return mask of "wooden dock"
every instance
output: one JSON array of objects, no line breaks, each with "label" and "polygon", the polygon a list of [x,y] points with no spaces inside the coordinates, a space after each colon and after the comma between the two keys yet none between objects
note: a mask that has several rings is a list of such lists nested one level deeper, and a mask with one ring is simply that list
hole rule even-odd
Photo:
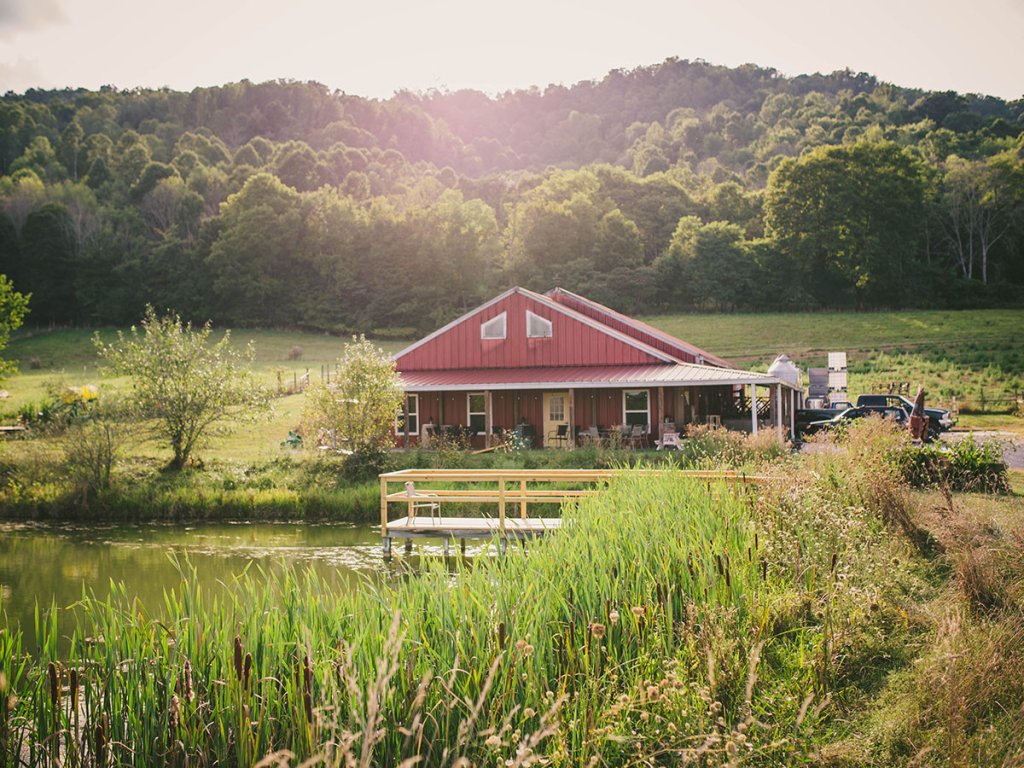
[{"label": "wooden dock", "polygon": [[[385,555],[390,555],[393,538],[404,539],[408,551],[414,538],[439,538],[444,540],[446,552],[449,541],[460,540],[463,550],[467,539],[498,539],[502,551],[509,540],[526,540],[559,530],[563,524],[562,518],[529,517],[529,505],[541,503],[561,505],[597,493],[622,470],[462,470],[450,469],[430,470],[410,469],[380,475],[381,533]],[[669,470],[627,470],[646,475],[667,475],[742,484],[757,484],[765,478],[732,472]],[[445,517],[443,511],[447,504],[468,504],[484,505],[488,513],[478,517]],[[406,513],[404,517],[389,521],[389,512],[391,504],[397,504]]]}]

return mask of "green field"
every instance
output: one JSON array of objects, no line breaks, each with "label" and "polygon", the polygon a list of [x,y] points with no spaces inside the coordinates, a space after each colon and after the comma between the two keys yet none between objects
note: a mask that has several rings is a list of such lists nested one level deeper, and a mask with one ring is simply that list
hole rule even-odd
[{"label": "green field", "polygon": [[[849,355],[851,396],[881,389],[894,382],[925,385],[931,398],[947,406],[955,396],[961,408],[979,410],[991,411],[1012,410],[1008,401],[1024,387],[1024,310],[972,310],[968,311],[917,311],[862,313],[697,314],[652,316],[645,321],[743,367],[764,370],[777,354],[784,352],[803,367],[825,365],[828,351],[846,351]],[[22,332],[11,343],[5,355],[19,362],[21,373],[2,384],[11,396],[0,403],[0,412],[11,412],[44,396],[46,382],[62,379],[69,384],[102,383],[92,342],[93,330],[75,330]],[[238,345],[254,341],[256,354],[255,366],[269,386],[288,388],[305,373],[317,378],[337,360],[346,338],[311,333],[239,329],[231,332]],[[403,348],[407,342],[385,341],[379,345],[390,353]],[[288,402],[279,402],[286,417],[291,419],[295,411]],[[102,338],[109,343],[115,336],[114,331],[102,331]],[[301,357],[290,360],[292,349],[301,347]]]}]

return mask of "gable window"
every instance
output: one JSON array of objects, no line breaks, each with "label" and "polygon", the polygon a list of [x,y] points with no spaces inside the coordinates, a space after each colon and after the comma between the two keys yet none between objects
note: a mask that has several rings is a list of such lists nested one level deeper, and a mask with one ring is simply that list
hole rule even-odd
[{"label": "gable window", "polygon": [[418,422],[418,394],[412,393],[406,395],[406,410],[404,414],[401,409],[396,417],[395,426],[395,432],[400,435],[405,434],[406,429],[403,420],[407,415],[408,431],[410,435],[419,435]]},{"label": "gable window", "polygon": [[548,338],[553,336],[551,321],[528,310],[526,312],[526,334],[528,338]]},{"label": "gable window", "polygon": [[506,322],[507,314],[503,312],[492,319],[482,323],[480,327],[481,339],[485,340],[492,339],[506,339]]},{"label": "gable window", "polygon": [[470,393],[467,398],[468,415],[468,426],[472,434],[486,434],[486,398],[484,393]]},{"label": "gable window", "polygon": [[649,402],[649,390],[644,389],[640,390],[623,390],[623,418],[625,424],[646,426],[650,425]]}]

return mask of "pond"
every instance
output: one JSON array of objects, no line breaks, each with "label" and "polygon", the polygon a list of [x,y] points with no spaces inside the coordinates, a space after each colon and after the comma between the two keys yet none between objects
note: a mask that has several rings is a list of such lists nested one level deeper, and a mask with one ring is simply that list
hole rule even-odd
[{"label": "pond", "polygon": [[[181,579],[171,556],[190,560],[205,595],[223,592],[245,569],[279,569],[284,564],[300,569],[312,569],[333,586],[346,590],[367,579],[382,578],[415,565],[419,557],[397,557],[388,564],[383,561],[379,531],[370,525],[318,523],[240,523],[101,525],[63,525],[0,523],[0,599],[9,630],[21,626],[24,646],[33,651],[36,604],[44,614],[54,603],[59,609],[73,605],[86,591],[104,599],[109,593],[111,582],[124,584],[128,595],[137,597],[147,609],[159,615],[165,589],[177,587]],[[72,613],[60,610],[58,626],[62,635],[69,635],[76,623]],[[418,549],[419,554],[441,553],[440,546]]]}]

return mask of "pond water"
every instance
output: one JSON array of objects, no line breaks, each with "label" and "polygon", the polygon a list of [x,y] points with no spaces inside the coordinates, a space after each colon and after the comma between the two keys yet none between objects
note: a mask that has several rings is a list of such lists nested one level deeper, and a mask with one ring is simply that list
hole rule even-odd
[{"label": "pond water", "polygon": [[[367,578],[385,578],[399,568],[407,572],[422,554],[434,555],[435,548],[418,549],[418,556],[383,562],[379,531],[367,524],[233,523],[101,525],[57,525],[0,523],[0,599],[8,628],[22,627],[24,647],[33,650],[36,603],[44,613],[55,603],[60,609],[75,604],[85,591],[103,599],[109,594],[111,582],[124,583],[128,596],[137,596],[146,608],[159,614],[165,589],[176,587],[181,579],[171,557],[189,558],[205,595],[217,594],[248,568],[279,569],[284,563],[299,569],[312,569],[337,588],[351,588]],[[73,614],[60,610],[58,626],[62,634],[69,634],[76,624]]]}]

